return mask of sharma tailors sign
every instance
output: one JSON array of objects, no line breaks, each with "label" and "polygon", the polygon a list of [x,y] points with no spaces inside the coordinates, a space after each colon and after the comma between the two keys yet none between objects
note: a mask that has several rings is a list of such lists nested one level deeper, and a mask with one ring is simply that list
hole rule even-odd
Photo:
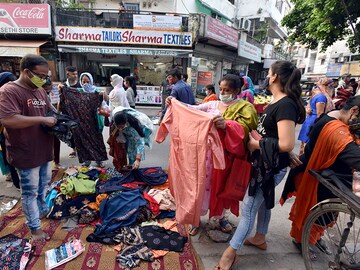
[{"label": "sharma tailors sign", "polygon": [[188,32],[154,31],[150,30],[123,29],[113,28],[99,28],[77,27],[56,26],[55,30],[56,34],[56,41],[76,42],[97,43],[126,44],[140,44],[147,45],[170,46],[192,47],[192,34]]},{"label": "sharma tailors sign", "polygon": [[50,7],[50,5],[46,4],[4,4],[0,3],[0,34],[20,34],[43,35],[51,35]]}]

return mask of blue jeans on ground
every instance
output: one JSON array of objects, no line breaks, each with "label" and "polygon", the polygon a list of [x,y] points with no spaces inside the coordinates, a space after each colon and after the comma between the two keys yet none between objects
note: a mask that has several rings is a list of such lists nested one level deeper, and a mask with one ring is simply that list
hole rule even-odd
[{"label": "blue jeans on ground", "polygon": [[[255,196],[249,196],[247,191],[242,203],[241,204],[241,214],[239,223],[235,232],[230,242],[231,247],[237,250],[241,248],[243,244],[250,234],[254,226],[256,214],[258,215],[257,222],[257,232],[262,234],[266,234],[268,232],[268,228],[271,216],[271,209],[266,209],[265,203],[262,190],[259,187],[256,192]],[[287,168],[280,170],[280,172],[274,176],[275,186],[277,186],[285,176]]]},{"label": "blue jeans on ground", "polygon": [[48,212],[48,208],[45,200],[46,192],[46,188],[51,180],[51,176],[52,162],[47,162],[38,167],[26,169],[21,169],[17,168],[20,178],[20,182],[22,205],[22,209],[26,218],[26,224],[32,232],[41,228],[40,223],[40,217],[44,216]]}]

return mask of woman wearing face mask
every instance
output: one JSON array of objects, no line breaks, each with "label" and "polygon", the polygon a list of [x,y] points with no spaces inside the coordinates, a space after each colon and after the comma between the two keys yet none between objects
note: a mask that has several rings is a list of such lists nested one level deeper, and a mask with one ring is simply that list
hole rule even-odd
[{"label": "woman wearing face mask", "polygon": [[[232,157],[225,159],[226,165],[226,170],[214,170],[211,164],[210,157],[206,164],[207,175],[206,184],[207,186],[202,209],[204,216],[209,208],[210,210],[209,217],[216,217],[219,222],[219,228],[224,232],[229,233],[232,231],[232,227],[228,220],[224,217],[225,209],[230,209],[233,214],[238,215],[239,209],[239,201],[220,198],[217,196],[230,174],[235,158],[244,158],[245,154],[245,146],[249,138],[249,132],[256,128],[258,119],[256,111],[253,105],[248,102],[238,98],[238,95],[243,84],[243,78],[233,74],[227,74],[220,81],[220,93],[219,100],[215,101],[211,101],[197,106],[190,105],[188,106],[214,115],[213,121],[222,139],[232,143],[231,145],[224,142],[226,157]],[[187,227],[191,236],[197,234],[199,228],[191,225]],[[171,96],[167,100],[168,105],[171,101]]]},{"label": "woman wearing face mask", "polygon": [[[322,115],[315,123],[309,135],[309,142],[306,144],[304,154],[299,157],[293,155],[290,172],[287,178],[281,200],[281,205],[292,195],[296,194],[296,198],[293,205],[289,218],[292,222],[292,226],[290,234],[293,239],[294,244],[301,249],[301,241],[304,222],[310,213],[312,207],[321,201],[335,197],[330,190],[316,180],[309,172],[309,170],[318,170],[331,169],[335,174],[344,175],[351,175],[353,169],[360,171],[360,147],[354,143],[354,138],[350,132],[349,127],[354,120],[358,120],[360,104],[360,97],[356,96],[348,99],[340,110],[334,110]],[[323,233],[324,227],[317,226],[316,230],[311,231],[311,245],[320,245],[322,251],[327,253],[327,249],[320,238]],[[310,258],[315,260],[317,255],[315,250],[309,250]],[[352,178],[349,182],[344,181],[342,182],[351,189]]]},{"label": "woman wearing face mask", "polygon": [[202,103],[203,104],[210,101],[217,101],[218,99],[217,94],[216,96],[214,85],[207,85],[205,88],[206,97],[204,99]]},{"label": "woman wearing face mask", "polygon": [[98,90],[94,85],[92,75],[89,73],[82,73],[80,76],[80,84],[82,88],[72,89],[74,88],[64,88],[60,97],[60,102],[66,110],[66,112],[71,118],[79,120],[79,127],[74,130],[73,135],[76,148],[79,160],[86,167],[90,166],[91,161],[96,161],[97,167],[104,167],[104,162],[107,158],[106,149],[103,139],[102,132],[104,125],[104,117],[98,114],[98,108],[100,107],[103,100],[103,93]]},{"label": "woman wearing face mask", "polygon": [[117,74],[113,74],[112,76],[111,74],[110,82],[113,88],[108,95],[104,91],[104,98],[106,101],[110,101],[110,105],[111,113],[116,107],[120,106],[125,107],[130,107],[126,95],[126,93],[123,87],[123,78]]},{"label": "woman wearing face mask", "polygon": [[[273,208],[275,199],[274,194],[276,185],[280,183],[286,172],[286,168],[290,163],[289,153],[293,150],[295,143],[295,127],[296,123],[302,123],[305,118],[305,110],[300,97],[302,90],[300,85],[301,73],[291,62],[285,61],[277,61],[270,66],[267,78],[267,87],[271,92],[273,96],[272,102],[268,105],[259,121],[257,131],[260,136],[256,139],[250,135],[250,139],[247,145],[249,150],[253,152],[252,157],[253,164],[252,175],[245,197],[241,205],[241,215],[239,223],[235,232],[230,242],[230,246],[225,250],[218,264],[214,269],[231,269],[236,260],[236,251],[240,249],[244,244],[251,245],[263,250],[267,249],[266,236],[271,215],[271,208]],[[248,238],[253,228],[257,215],[257,227],[255,236]]]}]

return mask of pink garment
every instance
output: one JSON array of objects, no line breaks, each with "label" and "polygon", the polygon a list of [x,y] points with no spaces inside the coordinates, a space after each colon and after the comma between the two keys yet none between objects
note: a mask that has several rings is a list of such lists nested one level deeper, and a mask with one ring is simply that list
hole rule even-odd
[{"label": "pink garment", "polygon": [[224,154],[220,138],[217,131],[212,121],[213,115],[190,108],[176,100],[172,99],[171,103],[157,132],[155,140],[159,143],[163,142],[169,132],[171,136],[169,167],[169,185],[176,202],[176,219],[179,224],[192,224],[198,227],[200,219],[200,214],[204,195],[206,179],[206,154],[209,148],[212,154],[213,166],[217,169],[224,169],[225,165]]}]

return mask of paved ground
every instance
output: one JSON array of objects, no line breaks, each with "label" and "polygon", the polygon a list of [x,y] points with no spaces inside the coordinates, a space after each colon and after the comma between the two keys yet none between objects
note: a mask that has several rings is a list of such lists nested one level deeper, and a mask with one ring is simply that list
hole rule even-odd
[{"label": "paved ground", "polygon": [[[245,247],[238,253],[240,259],[233,269],[240,269],[249,270],[256,269],[279,270],[300,270],[305,269],[302,258],[298,251],[291,242],[289,235],[290,225],[288,218],[288,214],[292,204],[292,199],[282,207],[277,204],[272,212],[272,217],[268,235],[267,237],[268,245],[267,251],[262,251],[252,247]],[[206,235],[204,230],[201,229],[199,234],[191,239],[194,247],[198,253],[203,263],[205,270],[210,270],[216,265],[222,253],[226,248],[228,244],[216,243],[212,242]],[[168,165],[169,141],[168,137],[163,144],[154,143],[153,148],[146,153],[146,160],[142,162],[141,166],[161,166],[166,169]],[[0,175],[0,204],[10,201],[9,197],[19,198],[20,194],[9,182],[5,182],[5,178]],[[61,165],[68,166],[72,164],[77,165],[79,164],[77,160],[68,158],[71,149],[62,143],[61,152]],[[156,115],[160,108],[146,108],[137,108],[151,116]],[[234,216],[229,214],[230,221],[236,225],[239,219]],[[283,187],[283,182],[277,188],[277,202]],[[202,217],[202,227],[206,224],[208,218]],[[108,136],[108,129],[104,130],[105,141]],[[299,144],[296,144],[296,151],[298,151]],[[111,166],[111,159],[106,163]]]}]

